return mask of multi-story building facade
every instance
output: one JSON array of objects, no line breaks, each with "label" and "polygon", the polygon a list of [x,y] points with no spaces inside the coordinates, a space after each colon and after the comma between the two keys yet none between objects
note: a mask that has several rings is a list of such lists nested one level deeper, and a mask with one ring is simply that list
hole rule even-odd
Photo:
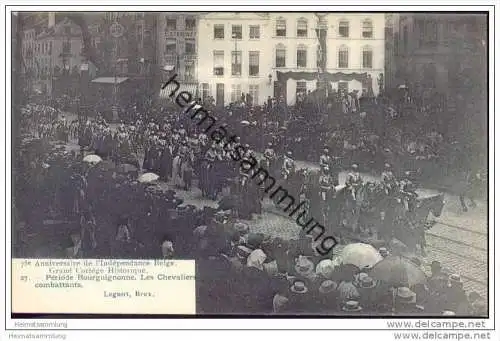
[{"label": "multi-story building facade", "polygon": [[[176,72],[178,80],[182,82],[182,86],[194,94],[197,88],[197,44],[198,22],[199,18],[197,13],[189,12],[177,12],[173,13],[158,13],[157,52],[157,58],[163,82],[167,79],[171,72]],[[166,96],[167,88],[159,95],[162,97]]]},{"label": "multi-story building facade", "polygon": [[397,59],[399,39],[399,13],[386,13],[385,18],[386,23],[385,26],[385,71],[384,75],[385,85],[385,89],[390,90],[397,88],[400,84],[397,83],[396,75],[397,71]]},{"label": "multi-story building facade", "polygon": [[477,160],[476,164],[486,161],[487,131],[486,119],[487,111],[487,59],[488,51],[487,14],[456,14],[407,13],[401,15],[399,25],[398,77],[400,82],[407,85],[413,98],[426,104],[437,107],[441,112],[432,112],[440,124],[436,127],[446,134],[453,135],[457,139],[465,140],[465,145],[478,146],[473,154],[482,155],[482,159]]},{"label": "multi-story building facade", "polygon": [[[417,94],[425,99],[436,92],[444,96],[449,110],[457,109],[457,94],[467,95],[472,90],[485,88],[478,83],[486,78],[486,16],[482,15],[452,14],[424,14],[417,13],[401,15],[399,25],[398,62],[398,80],[410,86],[413,93]],[[470,87],[475,81],[477,86]]]},{"label": "multi-story building facade", "polygon": [[270,25],[268,14],[243,12],[239,13],[220,12],[206,14],[201,17],[198,28],[198,48],[200,55],[198,62],[198,68],[199,92],[202,99],[212,96],[215,100],[216,105],[222,105],[239,100],[242,93],[251,93],[254,103],[261,104],[272,92],[271,74],[272,70],[272,54],[269,42],[270,38],[268,26]]},{"label": "multi-story building facade", "polygon": [[200,91],[202,96],[213,96],[218,104],[233,102],[240,98],[241,93],[250,93],[255,104],[263,104],[268,97],[285,97],[288,104],[294,104],[298,93],[308,92],[317,88],[319,79],[326,82],[334,89],[355,90],[368,93],[378,94],[379,77],[384,71],[384,29],[385,25],[384,14],[341,13],[210,13],[202,16],[200,20],[198,49],[204,57],[198,60]]},{"label": "multi-story building facade", "polygon": [[[81,54],[83,46],[81,36],[81,28],[66,17],[57,23],[55,21],[55,17],[51,15],[48,22],[48,27],[37,35],[34,42],[33,57],[35,68],[35,87],[42,92],[50,94],[53,92],[54,81],[65,77],[68,78],[71,76],[77,77],[82,60]],[[69,84],[65,84],[64,88],[69,89]]]}]

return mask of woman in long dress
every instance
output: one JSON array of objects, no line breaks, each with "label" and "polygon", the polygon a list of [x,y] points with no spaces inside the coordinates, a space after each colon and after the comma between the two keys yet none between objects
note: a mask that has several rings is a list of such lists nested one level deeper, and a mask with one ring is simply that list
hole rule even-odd
[{"label": "woman in long dress", "polygon": [[178,154],[174,157],[173,161],[172,170],[172,178],[173,184],[177,187],[182,188],[183,186],[183,182],[182,178],[181,169],[182,158],[180,154]]}]

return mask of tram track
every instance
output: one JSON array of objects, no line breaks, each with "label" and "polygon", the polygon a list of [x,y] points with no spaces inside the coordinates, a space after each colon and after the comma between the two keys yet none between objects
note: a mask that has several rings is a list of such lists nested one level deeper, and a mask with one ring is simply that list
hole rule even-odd
[{"label": "tram track", "polygon": [[465,242],[453,239],[430,232],[426,232],[426,234],[431,236],[437,238],[460,245],[474,249],[480,251],[485,252],[489,251],[485,248],[479,247]]},{"label": "tram track", "polygon": [[460,230],[466,231],[472,233],[480,235],[486,236],[489,234],[479,231],[475,230],[460,226],[448,223],[438,220],[432,220],[434,223],[442,225]]}]

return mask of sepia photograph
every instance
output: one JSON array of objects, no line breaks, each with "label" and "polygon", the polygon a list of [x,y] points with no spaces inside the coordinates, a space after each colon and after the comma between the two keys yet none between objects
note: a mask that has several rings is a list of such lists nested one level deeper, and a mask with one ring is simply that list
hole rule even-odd
[{"label": "sepia photograph", "polygon": [[[12,315],[34,313],[37,317],[79,314],[191,314],[197,317],[278,317],[485,318],[491,317],[489,275],[489,147],[489,11],[388,11],[329,11],[258,10],[235,12],[239,8],[218,10],[146,11],[57,11],[57,6],[38,11],[7,12],[11,22],[11,102],[10,115],[11,145],[11,223],[12,289]],[[162,309],[166,289],[179,306]],[[77,297],[86,301],[75,305]]]}]

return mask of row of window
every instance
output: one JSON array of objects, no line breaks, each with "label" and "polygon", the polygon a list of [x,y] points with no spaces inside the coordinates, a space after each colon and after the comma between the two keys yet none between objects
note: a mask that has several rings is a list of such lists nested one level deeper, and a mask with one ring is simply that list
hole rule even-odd
[{"label": "row of window", "polygon": [[[248,76],[259,76],[259,63],[260,55],[259,51],[249,51],[248,56]],[[242,51],[231,51],[231,76],[242,76]],[[224,51],[220,50],[213,51],[214,61],[213,75],[218,76],[224,76]],[[367,46],[362,49],[362,68],[369,69],[373,68],[373,50]],[[337,68],[349,68],[349,49],[346,47],[341,47],[338,52],[338,59]],[[297,49],[296,67],[303,68],[307,67],[307,51],[304,47]],[[276,51],[275,62],[275,67],[286,67],[286,49],[282,49],[278,48]],[[321,51],[318,51],[317,61],[318,65],[321,59],[320,55]]]},{"label": "row of window", "polygon": [[[242,84],[231,84],[231,102],[235,103],[243,99]],[[259,84],[250,84],[248,89],[248,93],[250,96],[252,106],[253,105],[259,105]],[[307,82],[303,81],[296,81],[296,95],[305,95],[308,91],[307,86]],[[206,101],[211,95],[210,86],[208,83],[201,83],[201,95],[202,101]],[[348,82],[342,81],[338,83],[338,89],[348,94],[349,90],[349,86]],[[217,92],[224,92],[224,84],[217,84],[218,90]],[[245,96],[245,100],[248,98]]]},{"label": "row of window", "polygon": [[[167,30],[174,31],[178,30],[178,20],[175,18],[168,18],[166,21],[166,26]],[[185,18],[184,20],[185,30],[194,30],[196,27],[196,19],[194,18]]]},{"label": "row of window", "polygon": [[35,39],[35,32],[33,31],[29,32],[25,32],[24,35],[25,39],[27,40],[31,39]]},{"label": "row of window", "polygon": [[[242,51],[231,51],[231,76],[242,76]],[[249,51],[249,67],[248,72],[249,76],[259,76],[259,61],[260,55],[259,51]],[[213,52],[214,60],[214,65],[213,74],[216,76],[224,76],[224,51],[217,51],[217,50]]]},{"label": "row of window", "polygon": [[[337,68],[349,68],[349,48],[346,46],[342,46],[338,48],[337,57]],[[361,49],[362,57],[362,68],[369,69],[373,68],[373,52],[372,47],[366,46]],[[275,63],[275,67],[287,67],[287,63],[286,58],[287,52],[285,47],[281,44],[276,48]],[[307,67],[307,51],[306,47],[298,47],[296,54],[296,66],[300,68],[301,67]],[[319,46],[316,52],[317,58],[317,67],[319,67],[323,57],[329,58],[327,56],[323,56],[323,52]]]},{"label": "row of window", "polygon": [[[165,49],[165,53],[168,55],[173,55],[177,54],[177,40],[174,38],[167,38],[166,41]],[[186,38],[185,40],[184,38],[184,53],[189,55],[196,54],[196,44],[195,39]]]},{"label": "row of window", "polygon": [[[242,84],[231,84],[231,102],[235,103],[242,100],[243,95],[246,95],[242,91]],[[259,85],[251,84],[248,89],[248,94],[250,97],[245,96],[245,102],[247,98],[251,99],[251,105],[259,105]],[[210,91],[210,87],[208,83],[201,83],[201,95],[202,101],[207,100],[211,96]],[[219,87],[224,93],[224,84],[217,84],[218,87],[217,92],[219,92]]]},{"label": "row of window", "polygon": [[[31,46],[31,43],[29,47],[33,48],[35,54],[52,54],[52,41],[48,41],[50,42],[38,43],[36,43],[32,45]],[[25,45],[25,49],[26,51],[26,47]]]},{"label": "row of window", "polygon": [[[305,38],[309,37],[308,23],[306,19],[299,19],[297,22],[296,37]],[[281,18],[276,21],[275,32],[275,37],[287,37],[287,28],[286,19]],[[344,38],[350,38],[350,24],[348,20],[340,20],[338,26],[338,36]],[[369,19],[362,20],[362,38],[373,38],[373,22]],[[225,24],[214,24],[214,39],[225,39]],[[243,39],[243,32],[242,25],[231,25],[231,39]],[[260,25],[249,25],[249,39],[260,39]],[[327,36],[327,26],[320,23],[319,30],[317,35],[323,36]],[[315,32],[313,36],[317,36]]]}]

